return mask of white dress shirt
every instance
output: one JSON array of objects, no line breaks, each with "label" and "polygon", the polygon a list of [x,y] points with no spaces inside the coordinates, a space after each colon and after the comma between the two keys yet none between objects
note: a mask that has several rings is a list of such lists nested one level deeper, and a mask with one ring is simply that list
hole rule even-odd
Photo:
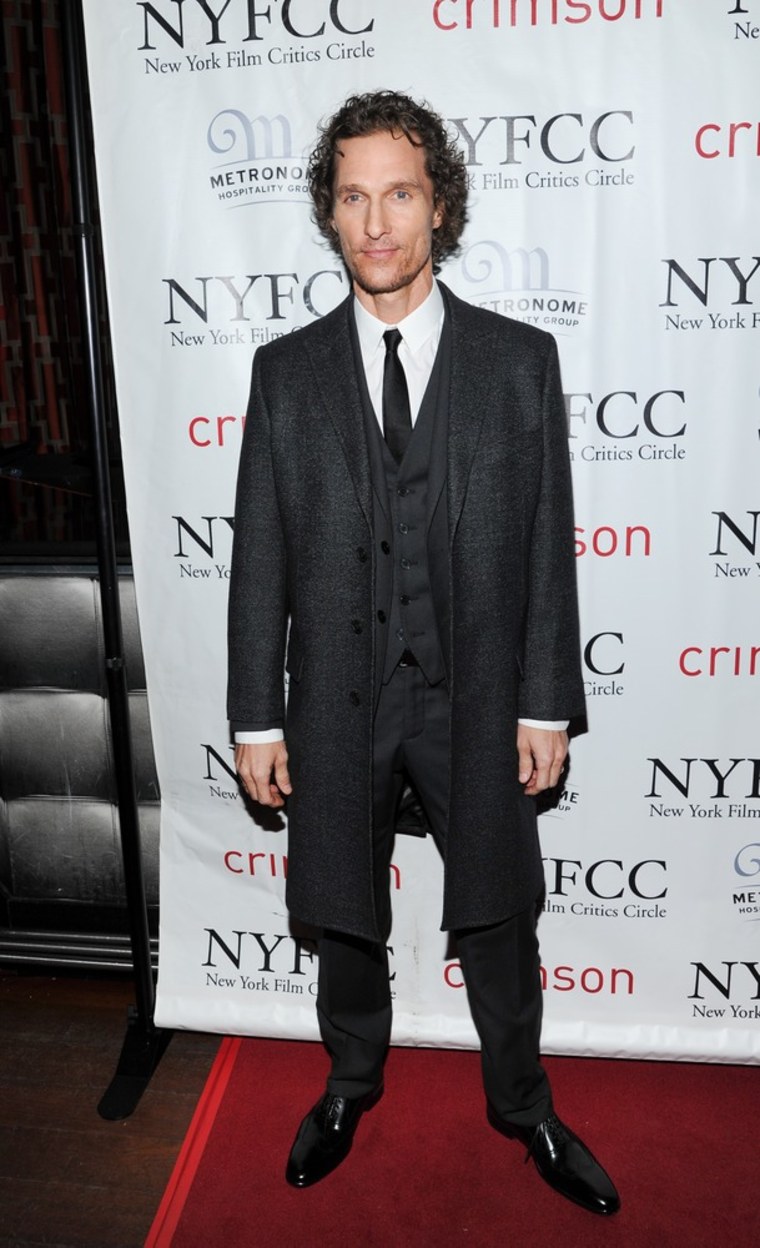
[{"label": "white dress shirt", "polygon": [[[418,307],[395,326],[383,322],[370,313],[356,298],[353,307],[360,348],[368,390],[375,414],[382,430],[382,394],[384,366],[386,351],[383,335],[388,329],[397,328],[402,335],[397,354],[404,369],[409,395],[411,422],[415,424],[424,395],[434,364],[444,322],[444,301],[438,285],[434,282],[430,293]],[[271,743],[284,739],[283,730],[277,729],[235,732],[235,743]],[[565,730],[568,722],[519,719],[523,725],[549,730]]]},{"label": "white dress shirt", "polygon": [[438,284],[434,283],[430,294],[415,310],[395,326],[389,325],[375,317],[356,298],[354,302],[355,321],[369,395],[379,424],[382,430],[382,391],[386,349],[383,335],[388,329],[397,328],[402,335],[397,353],[406,377],[412,425],[416,423],[423,397],[434,365],[444,321],[444,303]]}]

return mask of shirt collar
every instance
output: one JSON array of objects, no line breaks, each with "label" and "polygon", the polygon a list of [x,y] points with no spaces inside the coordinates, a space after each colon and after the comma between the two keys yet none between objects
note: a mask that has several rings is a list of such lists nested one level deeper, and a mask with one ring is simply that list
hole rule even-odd
[{"label": "shirt collar", "polygon": [[[415,354],[431,336],[435,332],[439,330],[444,316],[444,307],[443,298],[438,284],[434,280],[430,293],[419,306],[396,326],[401,332],[404,342],[411,353]],[[383,335],[391,326],[378,319],[363,306],[358,299],[354,297],[354,309],[356,325],[362,354],[366,359],[383,345]]]}]

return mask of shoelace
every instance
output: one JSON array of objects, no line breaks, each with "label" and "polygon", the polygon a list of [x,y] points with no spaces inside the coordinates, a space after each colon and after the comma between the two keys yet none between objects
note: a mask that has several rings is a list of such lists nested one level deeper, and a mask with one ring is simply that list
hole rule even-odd
[{"label": "shoelace", "polygon": [[554,1114],[552,1114],[534,1129],[524,1160],[524,1165],[530,1160],[533,1154],[536,1140],[540,1131],[541,1127],[546,1127],[555,1141],[561,1142],[569,1139],[568,1132],[561,1120]]},{"label": "shoelace", "polygon": [[341,1103],[341,1098],[335,1096],[331,1096],[326,1099],[323,1108],[323,1114],[326,1125],[331,1126],[337,1125],[340,1119]]}]

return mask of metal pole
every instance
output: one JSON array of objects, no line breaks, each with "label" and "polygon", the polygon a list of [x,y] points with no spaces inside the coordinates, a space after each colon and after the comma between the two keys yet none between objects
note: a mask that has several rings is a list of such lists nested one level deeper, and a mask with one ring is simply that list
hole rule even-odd
[{"label": "metal pole", "polygon": [[132,1112],[171,1036],[154,1027],[155,990],[151,961],[147,909],[141,854],[139,820],[120,606],[106,428],[103,371],[99,340],[99,325],[93,217],[85,101],[86,68],[81,0],[64,0],[61,6],[63,52],[71,165],[73,228],[78,267],[96,508],[96,532],[105,650],[105,667],[111,726],[129,927],[133,959],[136,1005],[130,1012],[124,1045],[115,1078],[98,1106],[101,1116],[113,1119],[126,1117]]}]

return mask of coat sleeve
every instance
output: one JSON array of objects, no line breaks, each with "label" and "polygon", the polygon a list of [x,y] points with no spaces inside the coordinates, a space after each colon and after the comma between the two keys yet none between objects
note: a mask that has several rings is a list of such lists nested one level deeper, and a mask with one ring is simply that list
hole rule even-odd
[{"label": "coat sleeve", "polygon": [[528,544],[528,592],[523,651],[523,678],[520,688],[518,716],[538,720],[568,719],[584,714],[584,697],[580,655],[571,472],[567,440],[567,430],[556,343],[552,340],[547,360],[542,397],[542,463],[538,499]]},{"label": "coat sleeve", "polygon": [[228,694],[227,711],[233,731],[278,728],[284,724],[284,652],[288,616],[286,546],[277,497],[273,459],[271,415],[264,392],[262,352],[258,351],[254,358],[251,387],[237,481],[228,614]]}]

